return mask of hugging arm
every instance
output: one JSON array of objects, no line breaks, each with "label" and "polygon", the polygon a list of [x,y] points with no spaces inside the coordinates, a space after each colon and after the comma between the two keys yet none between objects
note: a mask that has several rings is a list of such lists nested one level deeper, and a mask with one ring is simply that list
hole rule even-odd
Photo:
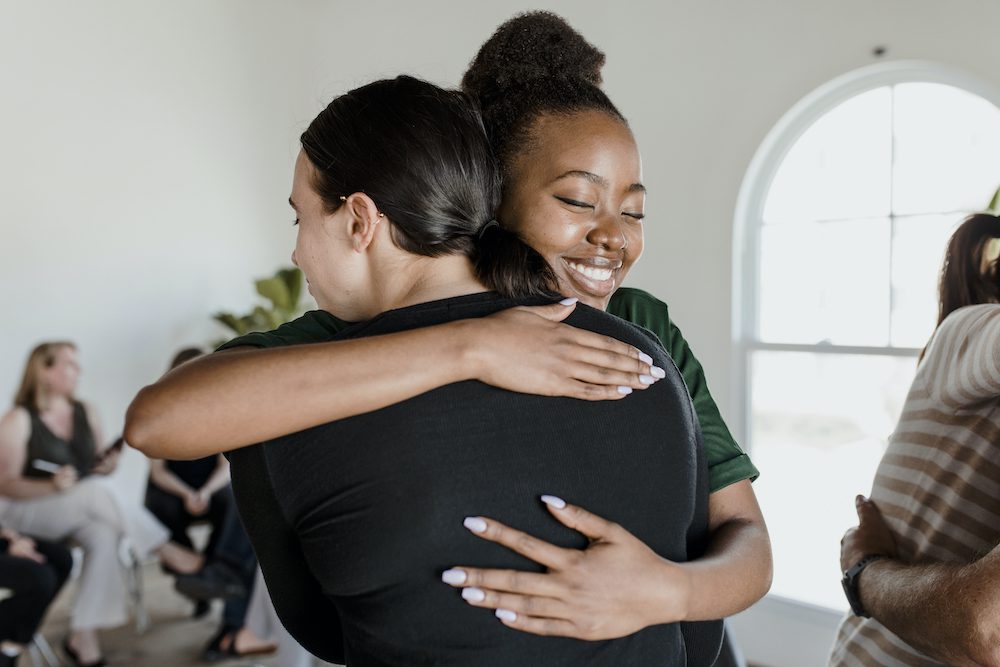
[{"label": "hugging arm", "polygon": [[968,564],[937,563],[927,564],[908,564],[898,559],[891,535],[874,503],[859,496],[856,502],[860,525],[847,531],[841,543],[841,564],[845,570],[869,555],[880,555],[884,558],[872,563],[860,574],[858,591],[865,611],[904,641],[936,660],[959,667],[1000,667],[1000,547],[996,547],[980,559]]},{"label": "hugging arm", "polygon": [[127,410],[125,440],[152,458],[191,459],[232,449],[385,407],[447,384],[475,379],[513,391],[596,400],[623,398],[619,386],[641,389],[648,385],[640,377],[652,374],[647,357],[628,344],[560,323],[574,306],[555,305],[513,308],[490,316],[379,336],[270,349],[236,349],[195,359],[173,370],[156,383],[141,390]]},{"label": "hugging arm", "polygon": [[741,481],[709,496],[709,544],[704,556],[686,563],[675,563],[661,557],[623,527],[573,505],[549,502],[548,509],[558,521],[584,534],[591,542],[585,550],[560,548],[491,519],[483,518],[485,529],[476,535],[503,545],[548,568],[544,574],[477,568],[461,565],[450,570],[445,583],[473,590],[462,595],[471,605],[515,612],[513,617],[501,618],[508,626],[531,633],[594,640],[622,637],[654,624],[718,619],[744,610],[766,593],[771,582],[771,553],[767,532],[749,481]]}]

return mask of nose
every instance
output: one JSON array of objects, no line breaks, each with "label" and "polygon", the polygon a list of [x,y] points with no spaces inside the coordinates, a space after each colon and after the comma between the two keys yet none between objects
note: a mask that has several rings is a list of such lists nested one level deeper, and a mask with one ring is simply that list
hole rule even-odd
[{"label": "nose", "polygon": [[611,251],[620,251],[626,247],[627,242],[622,223],[617,216],[609,215],[605,215],[598,218],[595,225],[588,234],[587,238],[590,243]]}]

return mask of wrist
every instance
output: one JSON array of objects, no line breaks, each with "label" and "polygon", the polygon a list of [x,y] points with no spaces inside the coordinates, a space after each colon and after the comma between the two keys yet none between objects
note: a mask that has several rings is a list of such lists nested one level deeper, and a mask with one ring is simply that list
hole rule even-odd
[{"label": "wrist", "polygon": [[887,568],[891,566],[892,561],[886,555],[868,565],[857,577],[857,594],[863,608],[869,617],[877,617],[877,596],[873,595],[873,591],[876,587],[876,582],[881,573]]},{"label": "wrist", "polygon": [[485,348],[481,345],[482,339],[479,327],[481,323],[477,320],[459,320],[447,324],[452,330],[452,345],[448,347],[449,361],[454,361],[454,367],[451,374],[454,382],[469,380],[483,380],[484,370],[487,366]]},{"label": "wrist", "polygon": [[691,616],[691,601],[695,585],[693,568],[666,560],[662,558],[655,570],[653,585],[648,587],[650,598],[645,608],[649,610],[646,616],[647,626],[685,621]]}]

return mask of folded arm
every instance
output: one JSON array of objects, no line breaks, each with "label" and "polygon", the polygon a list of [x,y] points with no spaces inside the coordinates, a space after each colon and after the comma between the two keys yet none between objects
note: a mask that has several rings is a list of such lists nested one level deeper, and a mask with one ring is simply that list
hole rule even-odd
[{"label": "folded arm", "polygon": [[970,564],[935,563],[908,564],[898,559],[891,536],[877,507],[871,501],[858,497],[859,526],[849,530],[842,541],[841,564],[845,570],[869,555],[880,555],[884,558],[871,564],[860,574],[858,591],[865,611],[904,641],[932,658],[957,667],[1000,667],[1000,546]]}]

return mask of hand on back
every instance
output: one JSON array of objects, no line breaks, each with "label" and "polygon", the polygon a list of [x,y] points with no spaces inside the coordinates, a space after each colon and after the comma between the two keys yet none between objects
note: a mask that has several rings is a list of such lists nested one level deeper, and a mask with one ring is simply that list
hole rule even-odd
[{"label": "hand on back", "polygon": [[478,378],[487,384],[518,392],[550,396],[564,396],[587,400],[613,400],[623,398],[634,390],[646,388],[666,374],[662,369],[652,366],[652,360],[646,353],[616,339],[562,323],[576,307],[575,302],[566,305],[559,303],[543,306],[510,308],[478,321],[483,328],[475,352],[481,369]]}]

